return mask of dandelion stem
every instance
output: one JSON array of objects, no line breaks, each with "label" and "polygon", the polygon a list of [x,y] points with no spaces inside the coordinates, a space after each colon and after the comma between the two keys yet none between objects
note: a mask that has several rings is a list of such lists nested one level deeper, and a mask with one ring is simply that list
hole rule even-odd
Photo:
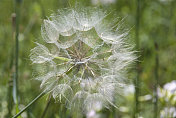
[{"label": "dandelion stem", "polygon": [[46,105],[43,113],[42,114],[41,118],[44,118],[49,106],[51,102],[51,95],[48,96],[48,101]]},{"label": "dandelion stem", "polygon": [[26,110],[33,104],[46,93],[44,92],[41,93],[33,100],[25,107],[17,114],[13,117],[11,118],[16,118],[20,115]]}]

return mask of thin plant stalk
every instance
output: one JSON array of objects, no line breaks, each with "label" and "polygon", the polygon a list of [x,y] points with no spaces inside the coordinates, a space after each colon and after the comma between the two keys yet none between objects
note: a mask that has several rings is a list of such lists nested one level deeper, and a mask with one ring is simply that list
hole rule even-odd
[{"label": "thin plant stalk", "polygon": [[8,90],[7,97],[8,105],[7,103],[8,107],[7,105],[8,111],[8,115],[7,113],[6,118],[8,118],[12,116],[12,113],[11,112],[13,108],[13,96],[12,95],[13,83],[12,79],[13,79],[12,71],[11,70],[13,69],[10,68],[9,76],[10,74],[9,78],[8,83]]},{"label": "thin plant stalk", "polygon": [[33,104],[38,100],[40,99],[38,98],[40,98],[46,93],[44,92],[41,93],[33,100],[25,107],[17,114],[13,117],[11,118],[17,118],[19,116],[26,110]]},{"label": "thin plant stalk", "polygon": [[8,118],[12,116],[12,113],[11,113],[13,106],[13,100],[11,92],[12,94],[12,75],[9,79],[8,84],[8,91],[7,96],[8,94],[7,98],[8,104],[7,108],[8,106],[8,113],[6,117]]},{"label": "thin plant stalk", "polygon": [[158,75],[158,70],[159,64],[158,51],[158,45],[156,41],[155,43],[155,79],[154,92],[154,118],[158,118],[158,96],[157,92],[158,84],[158,78],[159,80]]},{"label": "thin plant stalk", "polygon": [[[134,114],[134,118],[138,117],[139,111],[139,101],[140,87],[140,82],[139,78],[140,74],[140,62],[138,61],[136,66],[137,70],[137,75],[134,83],[135,85],[135,107],[134,111],[135,109]],[[136,28],[135,32],[136,36],[136,48],[139,52],[140,47],[139,49],[139,31],[140,25],[139,27],[140,23],[140,0],[137,0],[137,4],[136,15]]]},{"label": "thin plant stalk", "polygon": [[19,51],[19,26],[20,10],[20,2],[21,2],[20,0],[16,0],[15,3],[15,15],[16,13],[15,22],[15,76],[13,80],[13,98],[16,105],[16,113],[20,112],[19,111],[18,104],[18,67]]},{"label": "thin plant stalk", "polygon": [[13,85],[14,71],[13,73],[14,69],[13,71],[14,59],[14,54],[13,50],[14,52],[14,47],[13,43],[15,39],[15,24],[16,20],[15,22],[16,16],[17,15],[13,13],[11,19],[12,17],[12,44],[11,48],[12,46],[10,58],[9,73],[8,88],[8,95],[7,93],[8,97],[7,95],[8,105],[8,112],[7,116],[8,118],[11,117],[12,114],[11,113],[13,105],[13,96],[12,95]]},{"label": "thin plant stalk", "polygon": [[48,96],[48,101],[46,105],[43,113],[42,114],[41,118],[44,118],[48,109],[49,106],[51,102],[51,95]]}]

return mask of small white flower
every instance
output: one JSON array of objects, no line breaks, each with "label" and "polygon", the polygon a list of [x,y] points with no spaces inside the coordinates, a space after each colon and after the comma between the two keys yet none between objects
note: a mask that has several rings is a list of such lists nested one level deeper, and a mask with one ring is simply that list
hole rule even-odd
[{"label": "small white flower", "polygon": [[60,10],[55,14],[52,15],[48,20],[44,20],[44,22],[41,29],[41,33],[44,41],[46,42],[47,46],[42,45],[37,43],[37,47],[31,50],[30,58],[36,67],[36,71],[34,73],[39,73],[36,77],[36,79],[41,81],[41,87],[47,92],[51,92],[52,96],[57,100],[61,102],[65,102],[67,107],[76,110],[80,110],[84,112],[88,112],[92,110],[98,111],[105,107],[105,108],[109,108],[109,105],[117,106],[114,103],[114,97],[122,94],[127,81],[126,73],[129,66],[136,58],[133,51],[131,51],[132,47],[125,43],[125,38],[127,35],[127,33],[120,34],[118,28],[114,29],[109,27],[111,25],[105,25],[112,22],[106,19],[107,14],[101,10],[96,8],[85,8],[81,9],[77,8],[78,9],[66,9]]},{"label": "small white flower", "polygon": [[175,118],[176,116],[176,108],[174,107],[166,107],[162,110],[161,110],[160,114],[160,118],[167,118],[165,117],[170,118]]},{"label": "small white flower", "polygon": [[172,102],[170,101],[174,101],[175,103],[176,99],[176,81],[174,80],[170,82],[165,84],[163,87],[164,88],[158,88],[157,92],[159,97],[161,98],[165,98],[163,99],[168,102],[168,101]]},{"label": "small white flower", "polygon": [[172,93],[176,93],[176,80],[173,80],[172,82],[165,84],[163,88],[168,91]]}]

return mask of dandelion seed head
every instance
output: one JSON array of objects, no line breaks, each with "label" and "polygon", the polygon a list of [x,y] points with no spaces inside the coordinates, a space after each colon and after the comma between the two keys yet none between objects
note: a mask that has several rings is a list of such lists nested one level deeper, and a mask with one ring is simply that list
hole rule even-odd
[{"label": "dandelion seed head", "polygon": [[60,10],[56,13],[51,15],[47,20],[44,20],[41,30],[42,37],[46,44],[49,44],[54,46],[55,51],[51,51],[50,47],[45,46],[36,42],[37,46],[31,50],[30,58],[36,69],[41,74],[35,75],[37,80],[41,81],[40,87],[46,92],[50,92],[55,100],[60,102],[64,102],[67,107],[75,110],[79,110],[87,113],[93,110],[98,111],[104,108],[110,108],[110,106],[116,107],[114,101],[115,96],[121,95],[127,83],[127,70],[131,64],[136,58],[133,49],[131,45],[127,44],[125,40],[128,33],[120,33],[117,27],[113,30],[111,22],[106,19],[107,13],[100,9],[96,8],[77,8],[73,9],[64,9]]}]

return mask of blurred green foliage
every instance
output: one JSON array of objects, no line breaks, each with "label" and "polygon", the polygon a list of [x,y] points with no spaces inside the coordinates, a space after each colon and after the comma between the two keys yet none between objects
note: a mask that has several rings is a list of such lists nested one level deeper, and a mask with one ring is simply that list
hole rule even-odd
[{"label": "blurred green foliage", "polygon": [[[142,71],[140,75],[141,85],[141,97],[144,96],[140,103],[140,116],[146,118],[153,118],[153,103],[152,99],[145,99],[145,95],[151,95],[152,97],[155,81],[154,73],[155,65],[155,53],[154,42],[158,42],[159,52],[158,51],[159,59],[159,84],[161,87],[166,83],[176,79],[176,13],[176,0],[141,0],[140,9],[141,7],[140,15],[139,38],[140,49],[139,52],[141,67]],[[44,19],[58,9],[73,6],[77,3],[87,6],[96,6],[91,3],[91,0],[77,0],[76,2],[73,0],[21,0],[20,13],[19,32],[19,82],[18,86],[19,90],[19,107],[22,108],[26,105],[41,92],[39,82],[33,79],[31,62],[29,59],[30,50],[35,46],[35,42],[41,42],[41,38],[40,31],[43,18]],[[15,49],[14,28],[12,22],[12,15],[15,11],[15,0],[1,0],[0,3],[0,117],[4,118],[6,117],[10,117],[15,114],[15,108],[12,97],[12,81],[14,70],[14,65],[13,65]],[[108,11],[111,11],[115,17],[125,18],[125,28],[131,29],[130,32],[130,41],[135,43],[135,30],[136,16],[137,0],[116,0],[116,2],[109,4],[98,4],[96,5]],[[101,111],[102,117],[109,118],[130,118],[133,116],[134,100],[133,94],[129,94],[123,99],[118,99],[117,102],[119,106],[119,109],[113,108],[110,110]],[[46,118],[67,118],[71,117],[68,110],[61,104],[51,99],[51,103],[46,114]],[[37,118],[41,116],[47,103],[47,96],[46,95],[21,115],[25,118]],[[166,101],[159,102],[159,111],[165,107]],[[131,79],[135,79],[135,72],[130,70]],[[11,114],[7,111],[11,109]]]}]

